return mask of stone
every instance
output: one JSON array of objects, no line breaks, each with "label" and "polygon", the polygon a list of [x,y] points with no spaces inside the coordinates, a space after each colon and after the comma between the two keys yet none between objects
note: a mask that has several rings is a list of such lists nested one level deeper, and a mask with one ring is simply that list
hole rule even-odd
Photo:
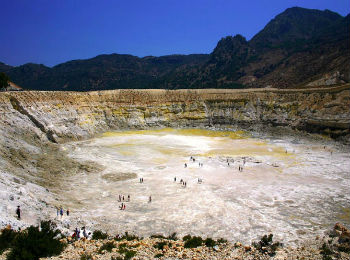
[{"label": "stone", "polygon": [[250,251],[251,250],[251,246],[247,245],[245,245],[244,248],[245,251]]}]

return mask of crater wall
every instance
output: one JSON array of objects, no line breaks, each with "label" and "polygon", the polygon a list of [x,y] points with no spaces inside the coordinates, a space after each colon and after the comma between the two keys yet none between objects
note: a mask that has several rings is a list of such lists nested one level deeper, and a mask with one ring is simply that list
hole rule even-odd
[{"label": "crater wall", "polygon": [[167,126],[172,127],[183,127],[214,126],[227,125],[237,127],[245,127],[284,126],[307,131],[328,134],[335,138],[349,134],[350,116],[350,84],[332,88],[293,90],[261,89],[239,90],[219,90],[215,89],[195,90],[122,90],[91,92],[44,92],[32,91],[0,93],[1,131],[10,132],[15,130],[16,134],[27,134],[31,131],[41,138],[56,142],[86,138],[103,131],[127,128],[143,128]]}]

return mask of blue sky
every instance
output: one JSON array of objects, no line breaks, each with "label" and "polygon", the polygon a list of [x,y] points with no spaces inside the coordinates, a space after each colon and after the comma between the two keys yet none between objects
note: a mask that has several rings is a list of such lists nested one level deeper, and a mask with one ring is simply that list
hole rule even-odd
[{"label": "blue sky", "polygon": [[73,59],[86,59],[101,54],[119,53],[136,55],[141,57],[150,55],[157,56],[173,54],[210,53],[221,38],[230,35],[241,34],[249,39],[257,33],[274,17],[289,7],[297,6],[321,10],[328,9],[344,16],[350,12],[350,0],[262,0],[258,1],[202,0],[98,0],[1,0],[0,22],[1,26],[0,41],[0,61],[13,66],[17,66],[28,62],[39,63],[51,66]]}]

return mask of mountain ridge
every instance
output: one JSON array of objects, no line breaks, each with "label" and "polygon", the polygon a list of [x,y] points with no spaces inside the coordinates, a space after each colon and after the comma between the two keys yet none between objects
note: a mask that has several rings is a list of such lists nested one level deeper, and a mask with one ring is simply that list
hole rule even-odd
[{"label": "mountain ridge", "polygon": [[145,88],[161,88],[170,89],[193,88],[257,88],[266,87],[289,88],[304,84],[304,86],[329,75],[337,75],[332,84],[350,82],[350,69],[349,34],[350,14],[345,17],[328,10],[323,11],[296,7],[291,7],[274,17],[267,25],[248,41],[242,35],[228,36],[222,38],[210,54],[169,55],[156,57],[152,56],[139,57],[128,54],[102,54],[89,59],[73,60],[50,67],[40,64],[28,63],[15,68],[0,62],[0,70],[8,74],[13,82],[27,89],[42,90],[75,90],[82,91],[112,89]]}]

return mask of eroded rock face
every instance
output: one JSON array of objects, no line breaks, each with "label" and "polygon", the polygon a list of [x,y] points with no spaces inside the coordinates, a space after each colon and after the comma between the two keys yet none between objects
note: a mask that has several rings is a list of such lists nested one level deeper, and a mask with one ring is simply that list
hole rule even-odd
[{"label": "eroded rock face", "polygon": [[270,125],[275,126],[286,126],[311,132],[324,133],[329,134],[333,137],[345,136],[349,134],[350,110],[350,84],[341,87],[324,89],[294,90],[181,90],[174,91],[164,90],[120,90],[82,93],[76,92],[30,92],[0,93],[0,109],[3,132],[7,127],[16,128],[17,133],[28,133],[28,126],[39,137],[55,142],[85,138],[97,133],[113,129],[160,127],[164,126],[177,127],[197,127],[227,125],[238,127],[246,127]]}]

